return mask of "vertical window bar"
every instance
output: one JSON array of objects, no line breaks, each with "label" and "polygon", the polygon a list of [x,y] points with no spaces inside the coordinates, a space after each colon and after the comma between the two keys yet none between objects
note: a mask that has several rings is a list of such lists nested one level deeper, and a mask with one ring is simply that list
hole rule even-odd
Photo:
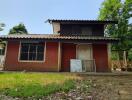
[{"label": "vertical window bar", "polygon": [[[30,43],[21,43],[20,52],[20,58],[21,56],[24,57],[25,54],[27,54],[25,57],[27,58],[22,58],[23,59],[19,58],[22,60],[27,60],[32,61],[37,60],[35,61],[43,59],[42,58],[38,58],[39,55],[41,57],[41,54],[44,54],[42,55],[44,60],[44,56],[45,44],[43,48],[44,49],[42,53],[42,50],[40,50],[39,49],[40,46],[40,49],[42,49],[42,45],[40,44],[38,44],[34,43],[36,44]],[[21,49],[25,48],[25,45],[27,49],[28,50],[24,51]],[[32,45],[34,50],[29,50],[32,49]],[[1,50],[0,52],[1,54]]]},{"label": "vertical window bar", "polygon": [[30,44],[28,44],[28,59],[29,61],[30,51]]},{"label": "vertical window bar", "polygon": [[35,60],[37,60],[38,50],[38,45],[36,45],[36,55]]}]

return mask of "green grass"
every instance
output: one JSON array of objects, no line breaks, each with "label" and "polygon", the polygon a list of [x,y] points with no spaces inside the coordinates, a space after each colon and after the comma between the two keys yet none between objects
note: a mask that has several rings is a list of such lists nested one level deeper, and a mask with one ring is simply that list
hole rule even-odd
[{"label": "green grass", "polygon": [[32,97],[32,96],[37,98],[39,97],[46,96],[50,94],[58,91],[62,91],[66,92],[75,87],[75,80],[79,78],[75,75],[71,74],[67,74],[51,73],[4,73],[2,74],[1,72],[0,77],[0,92],[6,95],[14,97]]}]

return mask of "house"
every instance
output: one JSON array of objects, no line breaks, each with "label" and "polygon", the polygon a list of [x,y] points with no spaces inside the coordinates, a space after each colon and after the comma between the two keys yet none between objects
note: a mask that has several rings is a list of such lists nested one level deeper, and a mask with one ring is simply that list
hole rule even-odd
[{"label": "house", "polygon": [[[116,43],[120,40],[117,38],[113,38],[104,36],[104,32],[106,25],[111,24],[117,24],[117,21],[111,21],[89,20],[61,20],[49,19],[48,21],[53,27],[53,34],[39,34],[17,35],[4,35],[0,36],[0,39],[8,41],[7,42],[7,44],[5,58],[4,70],[13,71],[24,71],[22,70],[30,71],[34,71],[55,72],[68,72],[75,69],[79,69],[80,71],[95,72],[107,72],[111,70],[110,61],[110,47],[111,43]],[[74,70],[77,71],[79,70]]]}]

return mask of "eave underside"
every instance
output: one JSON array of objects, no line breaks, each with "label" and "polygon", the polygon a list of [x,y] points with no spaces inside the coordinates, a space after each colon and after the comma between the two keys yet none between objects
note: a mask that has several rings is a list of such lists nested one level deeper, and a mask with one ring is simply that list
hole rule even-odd
[{"label": "eave underside", "polygon": [[28,39],[22,38],[18,39],[14,38],[16,39],[12,38],[12,39],[5,38],[7,39],[1,39],[4,41],[32,41],[45,42],[45,41],[50,42],[60,42],[64,43],[62,42],[67,43],[117,43],[120,41],[118,40],[100,40],[102,39],[98,40],[89,40],[91,39],[87,40],[83,40],[75,39],[77,40],[69,39]]}]

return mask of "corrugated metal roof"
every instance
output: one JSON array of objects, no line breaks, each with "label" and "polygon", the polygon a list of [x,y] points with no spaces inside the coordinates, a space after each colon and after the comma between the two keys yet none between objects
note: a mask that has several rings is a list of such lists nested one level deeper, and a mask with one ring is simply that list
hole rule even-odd
[{"label": "corrugated metal roof", "polygon": [[66,35],[68,36],[57,34],[30,34],[26,35],[2,35],[1,34],[0,39],[50,39],[54,40],[58,39],[69,40],[119,40],[119,38],[106,37],[96,36],[70,36]]},{"label": "corrugated metal roof", "polygon": [[118,21],[104,20],[94,20],[80,19],[50,19],[46,20],[50,23],[53,22],[83,22],[96,23],[110,23],[117,24],[118,22]]}]

